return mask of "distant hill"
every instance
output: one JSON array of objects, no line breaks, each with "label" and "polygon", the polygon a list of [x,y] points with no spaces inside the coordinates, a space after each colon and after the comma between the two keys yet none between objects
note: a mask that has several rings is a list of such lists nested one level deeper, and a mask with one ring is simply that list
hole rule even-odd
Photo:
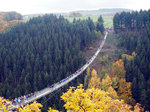
[{"label": "distant hill", "polygon": [[[87,15],[85,16],[95,15],[108,15],[112,16],[116,14],[117,13],[124,12],[122,11],[126,12],[130,12],[133,10],[121,8],[113,8],[109,9],[105,8],[105,9],[91,10],[84,10],[72,11],[68,13],[63,13],[65,12],[59,13],[52,13],[58,16],[61,15],[66,16],[70,16],[70,14],[72,14],[77,13],[82,15],[83,16]],[[24,19],[36,17],[44,15],[45,14],[26,14],[28,15],[24,15]]]},{"label": "distant hill", "polygon": [[7,29],[16,24],[21,20],[23,19],[21,18],[23,18],[21,14],[13,11],[9,12],[0,12],[0,33],[3,32],[5,32]]},{"label": "distant hill", "polygon": [[105,9],[91,10],[85,10],[75,11],[82,14],[83,15],[114,15],[115,13],[119,13],[124,11],[125,12],[129,12],[133,11],[129,9],[117,8],[114,8],[110,9]]}]

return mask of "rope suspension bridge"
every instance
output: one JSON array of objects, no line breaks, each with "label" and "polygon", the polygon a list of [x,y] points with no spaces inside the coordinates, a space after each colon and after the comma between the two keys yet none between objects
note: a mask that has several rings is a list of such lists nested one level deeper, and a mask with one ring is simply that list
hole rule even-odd
[{"label": "rope suspension bridge", "polygon": [[76,71],[76,72],[69,76],[54,84],[39,91],[31,94],[24,97],[19,101],[18,100],[11,103],[13,104],[9,105],[11,111],[16,109],[18,107],[22,105],[25,105],[36,100],[40,99],[40,98],[45,96],[53,92],[66,85],[81,74],[94,60],[97,56],[101,50],[104,44],[108,34],[108,32],[106,32],[103,40],[98,49],[90,60],[88,60],[86,64]]}]

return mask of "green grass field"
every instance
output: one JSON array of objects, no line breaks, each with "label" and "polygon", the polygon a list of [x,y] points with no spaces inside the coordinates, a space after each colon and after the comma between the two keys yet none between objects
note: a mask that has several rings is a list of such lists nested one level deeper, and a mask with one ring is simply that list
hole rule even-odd
[{"label": "green grass field", "polygon": [[[104,21],[104,26],[105,28],[109,27],[113,27],[113,16],[102,16]],[[89,18],[87,17],[89,17],[95,22],[96,22],[99,16],[81,16],[83,17],[76,17],[77,21],[79,19],[84,20]],[[66,16],[65,18],[69,20],[71,23],[73,21],[74,17],[72,17]]]},{"label": "green grass field", "polygon": [[104,21],[104,26],[105,28],[109,27],[113,28],[113,16],[102,16]]}]

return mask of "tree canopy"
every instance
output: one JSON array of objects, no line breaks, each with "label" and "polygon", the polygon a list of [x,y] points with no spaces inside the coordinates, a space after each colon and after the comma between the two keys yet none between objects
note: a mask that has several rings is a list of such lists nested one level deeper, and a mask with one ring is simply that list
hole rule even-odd
[{"label": "tree canopy", "polygon": [[148,110],[150,110],[150,101],[149,103],[150,95],[149,96],[150,92],[149,93],[150,86],[148,86],[150,79],[150,34],[150,10],[146,11],[142,11],[142,10],[138,12],[137,11],[129,12],[123,12],[114,16],[114,29],[118,36],[119,41],[120,39],[120,45],[118,46],[121,46],[127,49],[127,54],[128,54],[134,53],[131,55],[126,55],[126,54],[122,55],[126,72],[126,80],[132,82],[132,86],[131,84],[132,90],[133,98],[138,102],[142,104],[142,106],[146,108]]}]

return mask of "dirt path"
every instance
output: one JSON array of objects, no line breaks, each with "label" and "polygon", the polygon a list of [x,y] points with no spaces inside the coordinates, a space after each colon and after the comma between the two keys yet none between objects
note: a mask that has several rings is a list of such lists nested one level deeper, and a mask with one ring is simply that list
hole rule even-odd
[{"label": "dirt path", "polygon": [[[121,48],[118,48],[117,45],[118,41],[116,36],[114,35],[116,34],[110,33],[109,33],[103,48],[102,49],[102,50],[94,61],[90,66],[90,69],[96,69],[96,71],[100,72],[102,69],[103,68],[107,70],[108,72],[111,71],[112,65],[112,63],[116,61],[119,57],[119,55],[120,55],[125,51]],[[93,55],[99,46],[102,40],[102,37],[101,39],[97,39],[94,43],[85,49],[86,52],[84,52],[84,56],[85,55],[87,60]]]}]

